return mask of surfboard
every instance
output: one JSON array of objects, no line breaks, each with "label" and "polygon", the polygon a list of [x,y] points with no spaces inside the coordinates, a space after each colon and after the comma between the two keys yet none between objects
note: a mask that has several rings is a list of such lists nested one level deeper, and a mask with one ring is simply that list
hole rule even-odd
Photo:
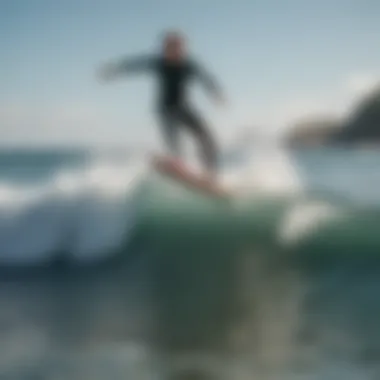
[{"label": "surfboard", "polygon": [[194,172],[183,163],[169,157],[157,156],[153,156],[153,167],[159,172],[170,177],[175,180],[186,186],[210,196],[220,198],[229,198],[231,194],[219,184],[210,182],[202,176]]}]

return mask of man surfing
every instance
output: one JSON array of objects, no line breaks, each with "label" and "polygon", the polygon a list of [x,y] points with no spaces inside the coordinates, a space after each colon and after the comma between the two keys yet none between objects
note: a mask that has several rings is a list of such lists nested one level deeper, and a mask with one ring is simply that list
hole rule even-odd
[{"label": "man surfing", "polygon": [[117,63],[107,65],[101,70],[100,75],[102,79],[107,80],[113,79],[123,74],[145,71],[154,73],[158,79],[159,88],[157,109],[165,144],[171,155],[176,158],[177,164],[181,156],[178,135],[181,127],[186,128],[196,139],[200,149],[201,159],[209,181],[215,182],[217,170],[218,153],[215,141],[200,115],[189,104],[187,93],[190,81],[194,77],[199,78],[216,100],[222,101],[222,95],[219,87],[211,76],[193,60],[187,56],[185,38],[179,32],[169,32],[164,36],[162,53],[157,56],[149,56],[123,60]]}]

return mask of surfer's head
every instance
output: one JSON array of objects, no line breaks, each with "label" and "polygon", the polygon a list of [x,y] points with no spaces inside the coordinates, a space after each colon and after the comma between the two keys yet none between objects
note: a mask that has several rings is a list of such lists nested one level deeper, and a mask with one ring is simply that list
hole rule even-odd
[{"label": "surfer's head", "polygon": [[186,51],[186,42],[184,36],[180,32],[176,31],[169,31],[164,35],[163,44],[163,54],[165,58],[172,61],[176,61],[180,60],[185,57]]}]

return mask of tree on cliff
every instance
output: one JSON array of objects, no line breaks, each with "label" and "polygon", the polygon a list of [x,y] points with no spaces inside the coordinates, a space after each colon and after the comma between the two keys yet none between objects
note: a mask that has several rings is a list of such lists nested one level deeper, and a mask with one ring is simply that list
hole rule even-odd
[{"label": "tree on cliff", "polygon": [[343,123],[343,128],[333,137],[333,141],[339,143],[380,143],[380,86],[377,89],[360,101],[358,105],[351,114],[349,118]]}]

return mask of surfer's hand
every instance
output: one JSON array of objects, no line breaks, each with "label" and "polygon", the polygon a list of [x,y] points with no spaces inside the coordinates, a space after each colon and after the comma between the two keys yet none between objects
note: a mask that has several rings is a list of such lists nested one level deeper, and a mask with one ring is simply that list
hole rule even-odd
[{"label": "surfer's hand", "polygon": [[215,99],[214,97],[215,103],[219,106],[225,106],[227,103],[226,98],[221,94],[216,94]]},{"label": "surfer's hand", "polygon": [[103,65],[98,71],[97,75],[99,80],[102,81],[107,81],[111,80],[114,76],[115,72],[114,67],[113,65],[107,64],[108,65]]}]

